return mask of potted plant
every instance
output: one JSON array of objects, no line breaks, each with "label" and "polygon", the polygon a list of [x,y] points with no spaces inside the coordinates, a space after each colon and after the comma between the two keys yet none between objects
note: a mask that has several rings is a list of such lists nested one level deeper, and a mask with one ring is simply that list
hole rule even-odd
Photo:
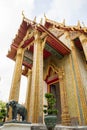
[{"label": "potted plant", "polygon": [[47,93],[46,92],[45,97],[47,101],[47,105],[44,105],[44,110],[43,111],[45,115],[44,117],[44,121],[48,129],[50,129],[54,128],[57,122],[57,115],[58,111],[55,107],[56,99],[55,99],[53,94],[51,93]]}]

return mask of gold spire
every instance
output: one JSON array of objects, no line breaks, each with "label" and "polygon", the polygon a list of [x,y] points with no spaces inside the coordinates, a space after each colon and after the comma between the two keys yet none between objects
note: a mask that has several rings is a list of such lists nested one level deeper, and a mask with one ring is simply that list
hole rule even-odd
[{"label": "gold spire", "polygon": [[63,19],[63,23],[62,23],[64,27],[65,25],[65,19]]},{"label": "gold spire", "polygon": [[80,29],[81,28],[80,21],[78,19],[77,28]]},{"label": "gold spire", "polygon": [[83,21],[82,23],[83,27],[86,27]]},{"label": "gold spire", "polygon": [[36,16],[35,16],[33,21],[36,23]]},{"label": "gold spire", "polygon": [[43,21],[43,18],[41,18],[40,23],[41,25]]},{"label": "gold spire", "polygon": [[24,11],[22,11],[22,15],[23,19],[25,18]]},{"label": "gold spire", "polygon": [[84,32],[87,32],[87,29],[83,21],[82,23]]},{"label": "gold spire", "polygon": [[46,16],[44,12],[44,17],[46,22],[47,17]]}]

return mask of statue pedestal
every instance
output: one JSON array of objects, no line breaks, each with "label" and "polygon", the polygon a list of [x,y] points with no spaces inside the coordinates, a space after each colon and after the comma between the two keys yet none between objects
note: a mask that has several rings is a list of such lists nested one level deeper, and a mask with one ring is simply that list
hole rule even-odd
[{"label": "statue pedestal", "polygon": [[18,129],[25,130],[31,130],[31,124],[27,124],[17,123],[8,123],[4,124],[4,125],[0,127],[0,130],[20,130]]}]

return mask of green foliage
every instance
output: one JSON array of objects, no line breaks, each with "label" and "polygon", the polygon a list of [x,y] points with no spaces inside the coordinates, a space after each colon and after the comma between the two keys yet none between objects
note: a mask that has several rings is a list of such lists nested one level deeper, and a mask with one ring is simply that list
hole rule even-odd
[{"label": "green foliage", "polygon": [[57,108],[56,110],[55,107],[56,99],[55,99],[53,94],[51,93],[47,93],[46,92],[45,97],[47,101],[47,105],[44,105],[44,110],[43,111],[44,113],[49,115],[50,113],[50,115],[53,114],[57,114],[58,112]]},{"label": "green foliage", "polygon": [[0,123],[6,116],[6,103],[5,103],[2,101],[0,101]]}]

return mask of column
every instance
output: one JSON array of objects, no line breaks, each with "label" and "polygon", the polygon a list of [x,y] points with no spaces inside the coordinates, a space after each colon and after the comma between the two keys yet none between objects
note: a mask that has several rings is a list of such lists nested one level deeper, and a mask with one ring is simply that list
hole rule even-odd
[{"label": "column", "polygon": [[75,76],[77,77],[75,77],[76,81],[76,86],[78,90],[79,95],[77,95],[79,99],[79,103],[78,101],[80,114],[81,124],[79,125],[86,125],[87,123],[87,108],[85,95],[82,81],[80,72],[79,68],[78,59],[76,52],[75,46],[73,41],[71,41],[72,53],[72,59],[74,67],[75,72]]},{"label": "column", "polygon": [[34,49],[33,60],[32,75],[32,83],[31,92],[31,96],[32,100],[30,102],[30,118],[31,122],[36,123],[42,123],[43,121],[43,49],[42,40],[40,39],[40,35],[38,31],[35,31],[35,35],[34,33],[35,38]]},{"label": "column", "polygon": [[47,85],[47,92],[50,93],[50,85]]},{"label": "column", "polygon": [[32,74],[32,70],[29,69],[28,71],[27,84],[26,97],[25,102],[25,106],[27,110],[27,121],[31,121],[29,120],[30,112],[30,100],[32,100],[32,97],[30,97],[31,90],[31,86]]},{"label": "column", "polygon": [[21,48],[20,47],[17,51],[16,59],[14,71],[13,76],[11,87],[10,93],[9,100],[13,100],[11,99],[18,101],[19,99],[20,83],[22,70],[22,65],[24,50]]},{"label": "column", "polygon": [[80,38],[79,36],[83,49],[86,59],[87,62],[87,35],[86,37],[83,33],[81,36],[80,34]]},{"label": "column", "polygon": [[61,117],[62,123],[61,121],[62,125],[70,125],[71,123],[70,117],[69,113],[68,108],[67,98],[65,85],[64,80],[64,71],[63,73],[62,69],[59,69],[58,75],[59,79],[60,90],[61,104],[61,109],[62,113]]}]

